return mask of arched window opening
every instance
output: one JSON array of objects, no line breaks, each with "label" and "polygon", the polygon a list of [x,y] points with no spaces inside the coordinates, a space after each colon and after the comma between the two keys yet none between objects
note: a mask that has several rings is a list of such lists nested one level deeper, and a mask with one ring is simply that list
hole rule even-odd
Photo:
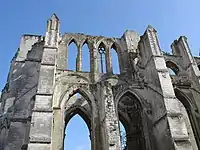
[{"label": "arched window opening", "polygon": [[76,71],[76,61],[78,49],[77,48],[76,42],[73,40],[69,43],[67,50],[67,60],[68,58],[67,63],[67,68],[65,69],[70,70]]},{"label": "arched window opening", "polygon": [[88,47],[88,44],[86,43],[84,43],[82,47],[82,71],[86,71],[89,72],[90,70],[90,51]]},{"label": "arched window opening", "polygon": [[[130,93],[126,93],[119,101],[118,106],[118,110],[119,116],[123,116],[124,120],[126,117],[127,123],[125,124],[123,124],[126,132],[126,148],[128,149],[132,149],[133,147],[138,150],[144,150],[146,149],[145,144],[145,140],[143,130],[144,129],[140,127],[143,127],[142,116],[141,112],[142,112],[141,106],[136,97]],[[123,148],[122,150],[124,150]]]},{"label": "arched window opening", "polygon": [[64,150],[91,150],[91,144],[89,131],[87,126],[83,119],[82,119],[80,115],[76,114],[73,118],[71,118],[66,127],[65,131],[64,146]]},{"label": "arched window opening", "polygon": [[112,59],[111,57],[112,61],[112,64],[113,74],[120,74],[119,62],[117,52],[116,51],[117,49],[114,43],[113,46],[111,48],[111,55]]},{"label": "arched window opening", "polygon": [[199,131],[198,125],[196,123],[194,118],[196,118],[192,115],[194,115],[191,110],[191,105],[189,101],[184,94],[180,91],[176,89],[175,90],[175,94],[180,103],[179,103],[184,120],[186,124],[187,131],[192,144],[193,149],[198,149],[197,146],[199,147],[200,145],[200,136],[198,131]]},{"label": "arched window opening", "polygon": [[77,99],[78,99],[82,97],[81,94],[77,93],[74,95]]},{"label": "arched window opening", "polygon": [[200,64],[198,64],[198,68],[200,71]]},{"label": "arched window opening", "polygon": [[170,68],[168,68],[170,76],[171,75],[176,75],[174,71]]},{"label": "arched window opening", "polygon": [[179,71],[179,69],[177,65],[170,61],[168,61],[167,60],[166,65],[169,69],[170,76],[171,75],[177,75]]},{"label": "arched window opening", "polygon": [[66,104],[65,111],[65,128],[63,134],[64,134],[63,145],[63,149],[66,150],[74,150],[81,149],[86,150],[84,149],[90,150],[91,148],[90,130],[91,128],[91,114],[92,112],[90,104],[89,104],[87,99],[83,93],[78,90],[73,92],[75,93],[72,95],[71,95]]},{"label": "arched window opening", "polygon": [[105,45],[102,43],[101,43],[98,48],[99,58],[99,72],[102,73],[106,73],[106,54]]},{"label": "arched window opening", "polygon": [[127,142],[126,135],[127,137],[126,132],[126,131],[124,126],[121,122],[120,120],[119,124],[120,130],[120,138],[121,142],[122,150],[127,150]]}]

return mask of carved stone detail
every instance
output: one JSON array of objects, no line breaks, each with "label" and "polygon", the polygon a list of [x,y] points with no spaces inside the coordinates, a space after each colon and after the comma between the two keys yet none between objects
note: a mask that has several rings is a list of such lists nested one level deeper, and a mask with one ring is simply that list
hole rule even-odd
[{"label": "carved stone detail", "polygon": [[182,86],[191,86],[192,83],[188,76],[171,76],[172,81],[173,85]]}]

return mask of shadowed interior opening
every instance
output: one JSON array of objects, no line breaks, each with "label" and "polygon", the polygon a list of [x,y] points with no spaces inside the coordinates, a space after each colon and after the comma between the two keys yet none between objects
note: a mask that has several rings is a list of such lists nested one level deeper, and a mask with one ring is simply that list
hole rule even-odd
[{"label": "shadowed interior opening", "polygon": [[172,75],[177,75],[179,73],[179,69],[177,65],[174,63],[170,61],[168,61],[167,60],[166,65],[169,70],[169,74]]},{"label": "shadowed interior opening", "polygon": [[200,64],[198,64],[198,68],[200,71]]},{"label": "shadowed interior opening", "polygon": [[[192,105],[191,102],[184,93],[177,89],[173,90],[175,91],[175,95],[180,102],[181,110],[183,114],[183,115],[186,125],[189,137],[191,141],[193,146],[196,145],[199,147],[200,147],[200,135],[198,131],[199,131],[199,128],[197,122],[199,121],[197,121],[195,116],[194,116],[196,112],[195,113],[196,109],[194,112],[191,111],[195,109],[191,107],[193,106]],[[194,136],[195,138],[195,139],[193,138]],[[194,147],[193,147],[194,149],[196,148]]]},{"label": "shadowed interior opening", "polygon": [[145,140],[143,132],[143,125],[141,113],[142,111],[141,106],[138,99],[132,94],[128,92],[127,93],[123,95],[119,101],[118,106],[119,120],[120,118],[121,123],[123,123],[124,129],[126,132],[126,144],[125,148],[127,148],[122,150],[132,149],[133,147],[138,150],[145,150]]}]

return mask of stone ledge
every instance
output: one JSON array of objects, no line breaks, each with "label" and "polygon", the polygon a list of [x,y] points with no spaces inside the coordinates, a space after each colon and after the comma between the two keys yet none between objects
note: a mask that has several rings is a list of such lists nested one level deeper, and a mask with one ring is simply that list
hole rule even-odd
[{"label": "stone ledge", "polygon": [[44,143],[46,144],[38,143],[30,143],[28,146],[28,150],[50,150],[51,146],[51,144],[48,144]]}]

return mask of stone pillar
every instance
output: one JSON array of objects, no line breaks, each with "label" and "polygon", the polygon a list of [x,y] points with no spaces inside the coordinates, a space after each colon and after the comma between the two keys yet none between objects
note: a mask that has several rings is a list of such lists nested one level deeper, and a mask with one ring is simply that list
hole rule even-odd
[{"label": "stone pillar", "polygon": [[78,51],[76,59],[76,71],[82,71],[82,48],[79,44],[78,49]]},{"label": "stone pillar", "polygon": [[130,58],[128,57],[130,57],[130,53],[134,54],[136,58],[137,53],[138,43],[140,39],[140,35],[134,31],[129,31],[127,30],[123,35],[121,39],[123,40],[120,40],[124,42],[120,45],[123,45],[123,49],[124,49],[122,53],[119,55],[122,55],[123,59],[123,71],[131,70]]},{"label": "stone pillar", "polygon": [[112,73],[113,72],[112,67],[112,60],[110,48],[107,46],[106,47],[105,51],[106,49],[106,72],[108,73]]},{"label": "stone pillar", "polygon": [[50,150],[51,140],[52,116],[53,118],[52,109],[52,100],[54,81],[56,66],[55,61],[56,63],[56,55],[58,46],[59,32],[59,21],[56,15],[54,13],[51,18],[48,21],[48,28],[46,33],[45,42],[40,70],[39,76],[39,80],[37,89],[37,93],[35,99],[35,104],[33,109],[31,122],[30,133],[29,138],[30,136],[30,142],[28,145],[28,150]]},{"label": "stone pillar", "polygon": [[120,134],[119,129],[118,118],[116,113],[114,99],[112,90],[112,86],[109,82],[105,81],[104,83],[100,83],[100,100],[99,100],[101,103],[101,112],[100,116],[102,132],[103,132],[102,140],[104,145],[103,148],[105,150],[121,150]]},{"label": "stone pillar", "polygon": [[184,147],[187,147],[187,150],[192,150],[191,143],[187,131],[186,125],[184,121],[183,115],[180,108],[178,99],[175,96],[169,73],[165,63],[164,57],[162,55],[157,37],[156,30],[152,26],[148,26],[148,27],[140,42],[140,50],[143,56],[144,61],[146,67],[145,72],[147,79],[148,84],[151,85],[151,84],[156,86],[158,91],[162,94],[162,99],[159,99],[159,101],[163,101],[166,112],[155,110],[154,114],[155,122],[153,126],[152,132],[154,136],[155,141],[154,145],[156,150],[171,150],[175,149],[180,150],[184,149]]},{"label": "stone pillar", "polygon": [[198,66],[196,62],[191,53],[191,51],[188,44],[187,39],[187,38],[183,36],[182,35],[179,39],[174,41],[171,46],[173,54],[175,55],[182,56],[183,63],[184,67],[189,74],[190,77],[195,80],[198,85],[200,85],[200,72],[198,68]]},{"label": "stone pillar", "polygon": [[101,139],[102,141],[102,135],[103,135],[101,131],[101,129],[99,115],[94,114],[96,115],[94,116],[93,116],[91,124],[91,128],[92,126],[90,134],[92,146],[91,147],[92,150],[102,150],[103,145]]},{"label": "stone pillar", "polygon": [[68,62],[67,49],[67,45],[64,40],[63,42],[62,40],[62,43],[59,43],[58,49],[58,53],[56,54],[60,57],[57,57],[56,63],[57,65],[57,69],[63,69],[63,70],[67,69]]},{"label": "stone pillar", "polygon": [[98,73],[99,73],[99,69],[98,58],[99,53],[98,55],[98,49],[95,44],[96,43],[90,43],[88,44],[90,51],[90,68],[91,68],[90,72],[91,80],[92,78],[93,82],[96,82]]},{"label": "stone pillar", "polygon": [[53,121],[52,136],[53,134],[52,139],[52,150],[62,150],[63,148],[64,132],[65,134],[64,128],[65,130],[64,118],[63,114],[65,113],[60,109],[62,108],[54,108],[53,113]]}]

